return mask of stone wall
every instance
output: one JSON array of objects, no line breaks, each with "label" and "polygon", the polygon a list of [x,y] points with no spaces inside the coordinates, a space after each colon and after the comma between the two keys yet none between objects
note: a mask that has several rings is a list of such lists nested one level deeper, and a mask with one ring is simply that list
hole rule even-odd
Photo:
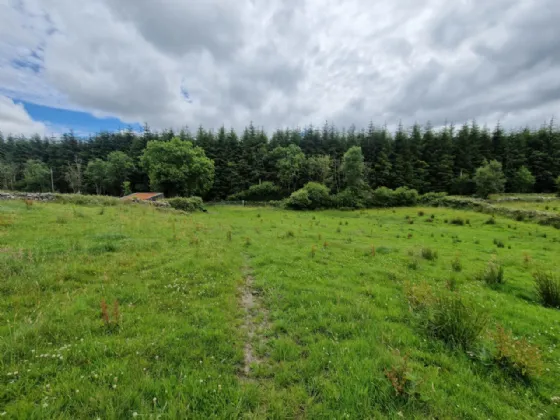
[{"label": "stone wall", "polygon": [[20,192],[0,192],[0,200],[15,200],[17,199],[22,200],[45,201],[54,201],[56,198],[56,194],[50,193],[42,193]]}]

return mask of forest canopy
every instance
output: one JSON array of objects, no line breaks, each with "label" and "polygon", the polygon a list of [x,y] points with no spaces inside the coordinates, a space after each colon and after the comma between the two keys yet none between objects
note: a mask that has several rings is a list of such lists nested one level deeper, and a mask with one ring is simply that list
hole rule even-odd
[{"label": "forest canopy", "polygon": [[[506,130],[499,125],[490,130],[474,122],[457,127],[450,125],[436,129],[429,126],[399,127],[394,133],[372,124],[363,129],[339,129],[327,122],[322,128],[312,127],[276,130],[270,134],[252,124],[240,132],[230,129],[209,130],[201,127],[193,133],[187,130],[154,132],[146,124],[142,133],[124,132],[102,132],[87,138],[78,138],[71,132],[56,138],[0,136],[0,188],[39,191],[75,192],[119,195],[130,192],[164,189],[167,195],[200,195],[206,200],[221,200],[231,196],[241,197],[252,186],[267,182],[275,196],[287,197],[310,182],[323,183],[334,195],[349,187],[357,187],[362,182],[371,189],[408,187],[421,193],[438,192],[469,195],[477,192],[477,186],[489,192],[496,187],[509,192],[551,192],[556,190],[556,181],[560,174],[560,130],[552,121],[538,129]],[[497,171],[499,180],[493,183],[487,176]]]}]

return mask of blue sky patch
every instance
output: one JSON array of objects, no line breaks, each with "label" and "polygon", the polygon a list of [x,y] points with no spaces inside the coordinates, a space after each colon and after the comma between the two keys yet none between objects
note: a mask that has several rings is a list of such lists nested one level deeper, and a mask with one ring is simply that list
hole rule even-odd
[{"label": "blue sky patch", "polygon": [[130,127],[134,131],[142,131],[142,126],[138,123],[129,124],[123,122],[117,118],[112,117],[102,118],[98,118],[86,112],[67,110],[45,106],[23,101],[15,101],[21,103],[33,120],[39,121],[54,129],[66,132],[72,128],[77,135],[83,135],[94,134],[103,131],[115,131],[124,130]]}]

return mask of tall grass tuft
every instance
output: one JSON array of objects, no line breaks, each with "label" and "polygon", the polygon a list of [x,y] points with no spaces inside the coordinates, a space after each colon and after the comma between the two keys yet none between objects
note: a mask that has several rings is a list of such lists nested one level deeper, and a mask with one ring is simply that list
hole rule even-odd
[{"label": "tall grass tuft", "polygon": [[425,260],[433,261],[437,259],[438,257],[438,253],[436,250],[432,250],[432,249],[428,247],[425,247],[421,249],[421,254],[422,258],[427,259]]},{"label": "tall grass tuft", "polygon": [[547,273],[542,271],[539,271],[533,274],[533,275],[538,296],[544,307],[560,308],[560,280],[552,275],[551,273]]},{"label": "tall grass tuft", "polygon": [[456,348],[467,349],[471,348],[476,344],[488,323],[488,315],[473,305],[467,303],[456,293],[450,294],[443,294],[436,298],[434,302],[427,310],[425,316],[425,324],[429,334],[442,340],[452,347]]},{"label": "tall grass tuft", "polygon": [[451,265],[454,272],[461,272],[462,270],[462,264],[460,260],[458,254],[453,261]]},{"label": "tall grass tuft", "polygon": [[480,279],[484,281],[488,285],[492,287],[496,287],[497,286],[505,283],[504,272],[504,267],[495,259],[491,259],[486,268],[480,275]]}]

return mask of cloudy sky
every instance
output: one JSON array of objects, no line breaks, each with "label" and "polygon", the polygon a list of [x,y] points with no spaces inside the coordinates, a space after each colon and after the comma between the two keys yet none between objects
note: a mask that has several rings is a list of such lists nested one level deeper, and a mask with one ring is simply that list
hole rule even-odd
[{"label": "cloudy sky", "polygon": [[473,119],[494,125],[498,120],[509,127],[535,126],[552,117],[560,117],[560,1],[556,0],[273,0],[0,0],[0,132],[53,134],[72,128],[79,133],[118,129],[147,122],[156,128],[242,126],[251,121],[268,129],[331,121],[340,126],[364,126],[371,120],[379,124],[396,124],[462,122]]}]

